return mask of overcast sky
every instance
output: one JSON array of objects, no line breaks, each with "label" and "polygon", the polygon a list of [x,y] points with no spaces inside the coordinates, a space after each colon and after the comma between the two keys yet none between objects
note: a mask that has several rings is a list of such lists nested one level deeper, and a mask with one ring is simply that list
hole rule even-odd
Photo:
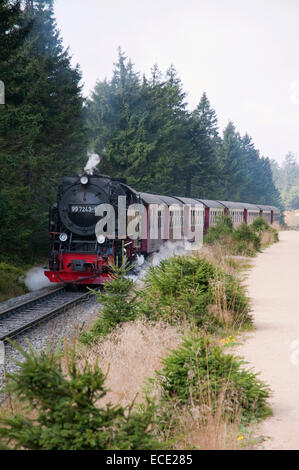
[{"label": "overcast sky", "polygon": [[231,119],[241,134],[248,132],[263,155],[281,161],[289,150],[299,157],[299,0],[121,0],[56,0],[56,18],[65,46],[69,46],[74,63],[79,63],[83,76],[85,96],[93,88],[97,79],[110,78],[117,55],[118,45],[131,58],[137,71],[148,74],[154,62],[164,71],[173,63],[183,82],[190,108],[195,108],[204,90],[217,113],[221,130]]}]

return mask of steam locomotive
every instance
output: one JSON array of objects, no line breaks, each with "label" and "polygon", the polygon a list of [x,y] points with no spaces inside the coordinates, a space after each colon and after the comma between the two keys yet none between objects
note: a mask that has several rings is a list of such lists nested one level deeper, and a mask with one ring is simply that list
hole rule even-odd
[{"label": "steam locomotive", "polygon": [[[75,177],[65,177],[59,187],[57,201],[50,209],[49,220],[49,229],[51,240],[49,267],[44,273],[53,283],[89,284],[102,284],[109,276],[111,263],[121,263],[125,252],[127,260],[134,262],[138,256],[146,256],[158,250],[165,241],[192,240],[192,235],[197,233],[197,241],[202,242],[203,234],[208,231],[209,227],[215,225],[219,216],[226,214],[230,216],[235,227],[243,222],[250,224],[260,215],[270,224],[280,221],[280,211],[277,207],[244,203],[175,197],[137,192],[123,181],[114,179],[108,176],[83,174]],[[113,215],[113,220],[107,216],[108,212]],[[109,224],[114,230],[107,230]],[[132,232],[127,229],[131,226]]]}]

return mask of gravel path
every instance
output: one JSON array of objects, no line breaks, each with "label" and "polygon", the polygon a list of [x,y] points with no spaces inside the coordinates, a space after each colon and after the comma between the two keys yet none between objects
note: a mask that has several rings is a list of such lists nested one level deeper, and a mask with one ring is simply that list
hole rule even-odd
[{"label": "gravel path", "polygon": [[260,373],[260,377],[271,386],[272,392],[271,405],[274,415],[262,422],[258,428],[258,435],[264,439],[261,449],[299,449],[299,402],[298,398],[299,386],[299,231],[286,231],[280,233],[280,243],[274,244],[256,258],[248,277],[248,292],[251,299],[256,329],[238,349],[238,353],[246,359]]},{"label": "gravel path", "polygon": [[[28,341],[32,344],[34,348],[40,351],[48,347],[49,343],[52,346],[57,345],[60,340],[64,338],[69,338],[75,335],[85,324],[89,324],[95,319],[99,312],[100,308],[99,304],[93,298],[84,302],[49,320],[43,324],[24,333],[16,338],[15,340],[23,349],[28,350]],[[5,343],[5,367],[2,360],[0,360],[0,392],[3,387],[5,379],[4,375],[5,371],[10,372],[16,370],[15,360],[23,360],[23,356],[9,343]],[[0,349],[0,359],[2,358],[3,353]],[[45,289],[38,291],[39,295]],[[23,300],[24,296],[17,298]],[[0,398],[1,400],[1,391]]]}]

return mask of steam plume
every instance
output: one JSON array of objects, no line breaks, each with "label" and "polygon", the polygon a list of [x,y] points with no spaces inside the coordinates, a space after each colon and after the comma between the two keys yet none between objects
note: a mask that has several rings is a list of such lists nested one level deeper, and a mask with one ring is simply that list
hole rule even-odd
[{"label": "steam plume", "polygon": [[24,282],[29,291],[35,291],[42,288],[51,286],[52,284],[49,280],[45,275],[44,273],[44,269],[40,267],[34,267],[27,272],[25,276]]},{"label": "steam plume", "polygon": [[97,166],[100,162],[100,157],[98,154],[90,152],[88,152],[88,161],[84,169],[85,172],[90,175],[93,175],[93,173]]},{"label": "steam plume", "polygon": [[133,269],[134,274],[129,274],[128,277],[132,279],[135,283],[140,284],[145,277],[150,266],[159,266],[160,262],[163,260],[170,258],[175,255],[181,255],[186,254],[187,245],[183,241],[179,241],[175,242],[168,241],[160,247],[159,251],[153,254],[149,259],[145,260],[143,256],[137,257],[137,266]]}]

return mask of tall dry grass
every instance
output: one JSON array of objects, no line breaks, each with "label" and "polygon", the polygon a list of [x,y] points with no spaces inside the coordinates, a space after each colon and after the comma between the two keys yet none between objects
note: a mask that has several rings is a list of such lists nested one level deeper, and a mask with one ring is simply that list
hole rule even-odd
[{"label": "tall dry grass", "polygon": [[[143,399],[143,390],[146,379],[155,375],[155,371],[161,367],[161,360],[168,354],[171,349],[175,349],[181,342],[182,336],[184,333],[184,326],[176,327],[160,321],[152,325],[144,320],[139,319],[133,322],[126,323],[118,327],[103,340],[89,347],[84,347],[80,353],[80,360],[84,362],[86,360],[91,364],[98,363],[103,372],[108,374],[104,385],[110,390],[103,400],[107,403],[110,402],[124,406],[128,405],[136,398],[136,402],[141,402]],[[105,403],[101,400],[102,405]]]},{"label": "tall dry grass", "polygon": [[227,305],[225,284],[223,279],[217,279],[210,283],[212,290],[213,298],[214,302],[209,309],[210,313],[228,328],[233,325],[233,316],[231,310],[230,312]]},{"label": "tall dry grass", "polygon": [[239,450],[242,444],[238,439],[240,424],[239,417],[232,422],[223,417],[221,403],[220,401],[214,414],[207,408],[204,422],[201,417],[202,411],[197,407],[185,407],[178,412],[178,423],[176,431],[178,438],[174,448],[181,450],[192,448],[203,450]]},{"label": "tall dry grass", "polygon": [[241,256],[231,255],[231,249],[228,245],[224,245],[220,242],[216,242],[211,245],[203,245],[201,249],[197,252],[198,256],[202,257],[221,268],[225,273],[230,274],[241,280],[244,278],[244,270],[248,268],[252,264],[252,259],[247,257]]},{"label": "tall dry grass", "polygon": [[275,236],[273,232],[271,231],[263,231],[261,235],[261,247],[262,249],[267,247],[272,244],[275,243]]},{"label": "tall dry grass", "polygon": [[[99,406],[109,403],[125,406],[130,405],[135,399],[135,403],[141,403],[145,400],[144,387],[147,379],[155,376],[155,371],[161,369],[163,360],[171,350],[175,349],[181,344],[182,336],[188,331],[188,326],[172,326],[162,321],[152,324],[144,320],[137,319],[133,322],[126,323],[118,327],[103,340],[91,347],[84,347],[80,352],[80,360],[82,364],[87,360],[91,364],[98,363],[102,370],[108,374],[104,385],[110,390],[104,398],[99,402]],[[231,422],[223,417],[221,399],[214,413],[209,403],[193,404],[184,407],[173,404],[170,420],[164,431],[164,438],[172,442],[175,449],[186,449],[191,448],[216,450],[221,449],[240,449],[240,444],[238,440],[239,418]],[[162,394],[157,383],[150,393],[159,399]]]}]

